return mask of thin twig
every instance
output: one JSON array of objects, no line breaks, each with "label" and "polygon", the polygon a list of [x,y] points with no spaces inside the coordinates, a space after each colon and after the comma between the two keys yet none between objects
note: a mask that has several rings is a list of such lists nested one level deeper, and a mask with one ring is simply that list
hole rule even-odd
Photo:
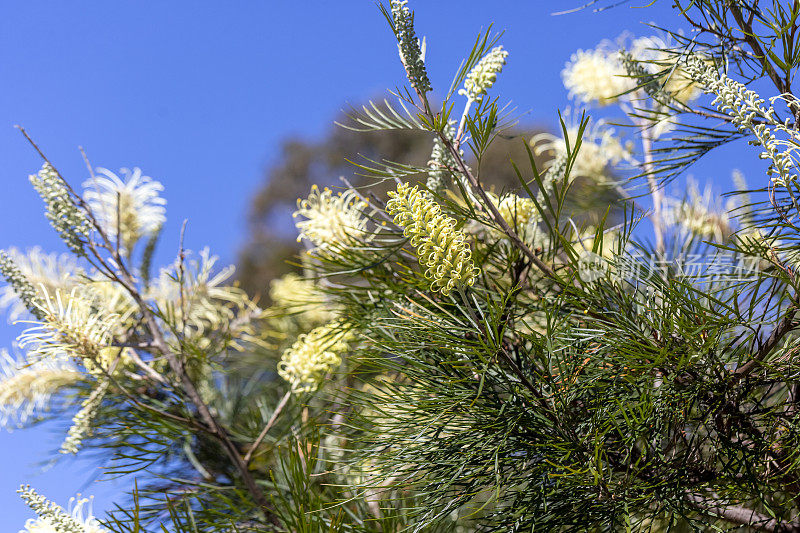
[{"label": "thin twig", "polygon": [[800,325],[800,321],[797,317],[797,309],[794,307],[790,307],[782,319],[775,327],[764,343],[760,345],[758,349],[751,359],[745,364],[735,370],[733,374],[736,380],[740,380],[750,374],[779,343],[784,337],[788,333]]},{"label": "thin twig", "polygon": [[169,385],[168,380],[155,370],[151,366],[144,362],[138,354],[134,348],[128,351],[129,358],[134,362],[134,364],[138,367],[144,371],[148,376],[157,382],[165,385]]},{"label": "thin twig", "polygon": [[643,154],[644,160],[643,164],[653,203],[653,213],[652,220],[656,244],[656,252],[658,257],[663,257],[665,252],[662,209],[663,205],[663,192],[657,181],[654,170],[652,152],[653,147],[652,130],[646,126],[646,124],[639,122],[638,125],[641,133]]},{"label": "thin twig", "polygon": [[287,391],[278,404],[264,428],[250,447],[243,459],[244,463],[248,464],[253,454],[274,424],[287,403],[292,394],[291,390]]},{"label": "thin twig", "polygon": [[696,495],[687,495],[686,499],[692,507],[717,518],[721,518],[727,521],[750,527],[758,531],[766,531],[776,533],[796,533],[800,532],[800,522],[782,521],[757,512],[755,510],[739,506],[725,506],[712,503],[708,503],[703,497]]},{"label": "thin twig", "polygon": [[437,132],[440,139],[447,148],[456,162],[458,169],[467,179],[474,193],[478,195],[488,209],[490,215],[493,220],[509,238],[515,246],[519,249],[529,258],[532,263],[548,277],[552,279],[556,279],[555,271],[535,254],[530,248],[509,225],[489,197],[479,181],[469,169],[459,151],[451,140],[442,132]]},{"label": "thin twig", "polygon": [[186,254],[184,245],[185,231],[188,223],[188,219],[184,219],[181,228],[180,234],[178,259],[179,295],[181,313],[182,329],[182,334],[185,338],[187,327],[187,315],[188,311],[186,305],[187,304],[184,290],[185,272],[185,264]]},{"label": "thin twig", "polygon": [[789,79],[782,79],[773,66],[763,49],[759,40],[756,36],[752,26],[752,17],[745,21],[740,8],[735,2],[731,2],[728,8],[732,14],[737,24],[744,35],[744,39],[751,48],[755,56],[770,79],[778,90],[786,97],[795,119],[795,129],[800,121],[800,106],[797,99],[791,92],[791,83]]},{"label": "thin twig", "polygon": [[90,176],[90,178],[94,184],[96,177],[93,169],[87,154],[82,146],[79,146],[78,149],[81,154]]}]

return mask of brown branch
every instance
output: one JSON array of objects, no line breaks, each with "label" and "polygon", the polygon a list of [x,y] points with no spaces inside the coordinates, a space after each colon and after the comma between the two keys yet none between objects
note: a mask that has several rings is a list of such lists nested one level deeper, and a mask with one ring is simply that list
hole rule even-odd
[{"label": "brown branch", "polygon": [[178,378],[185,394],[197,410],[199,415],[211,434],[218,440],[241,477],[243,482],[259,507],[266,512],[270,511],[271,507],[263,492],[256,483],[243,460],[237,447],[230,438],[226,431],[215,418],[208,407],[202,399],[196,387],[187,373],[182,360],[171,350],[153,314],[136,289],[131,276],[120,263],[120,270],[124,278],[123,284],[142,311],[145,324],[153,338],[153,345],[166,359],[171,369]]},{"label": "brown branch", "polygon": [[292,393],[289,389],[278,404],[264,428],[250,447],[243,459],[244,463],[248,464],[254,452],[261,443],[274,424],[287,403]]},{"label": "brown branch", "polygon": [[768,59],[759,41],[756,37],[752,27],[750,21],[745,21],[740,8],[735,2],[731,2],[729,6],[730,11],[743,34],[745,42],[750,46],[756,58],[761,64],[764,71],[769,77],[778,89],[783,93],[788,92],[789,88],[785,86],[784,81],[775,70],[774,67]]},{"label": "brown branch", "polygon": [[791,91],[791,84],[789,79],[783,79],[777,72],[764,51],[759,40],[756,36],[752,27],[752,16],[746,21],[743,16],[740,8],[735,2],[731,2],[729,8],[737,24],[744,35],[744,40],[750,47],[763,69],[780,93],[786,95],[788,100],[789,106],[794,115],[796,126],[800,119],[800,106]]},{"label": "brown branch", "polygon": [[[120,264],[121,262],[117,249],[116,253],[107,235],[102,226],[98,221],[82,196],[78,194],[65,178],[57,169],[23,127],[19,125],[14,125],[22,134],[39,155],[54,171],[72,198],[87,216],[92,225],[104,241],[103,247],[109,251]],[[111,272],[105,264],[96,249],[90,238],[88,244],[97,258],[102,264],[107,269]]]},{"label": "brown branch", "polygon": [[792,521],[784,521],[759,513],[754,510],[740,506],[726,506],[713,503],[708,503],[706,499],[697,495],[687,495],[686,499],[691,506],[704,513],[734,523],[747,526],[759,531],[763,531],[777,533],[800,533],[800,522]]},{"label": "brown branch", "polygon": [[760,345],[758,349],[750,361],[738,368],[734,372],[734,378],[738,380],[743,378],[750,374],[779,343],[784,337],[788,333],[800,325],[800,321],[796,316],[796,308],[792,305],[787,311],[783,318],[780,320],[764,343]]},{"label": "brown branch", "polygon": [[446,147],[456,162],[458,169],[467,179],[474,193],[478,195],[488,209],[490,215],[494,222],[498,224],[503,232],[507,235],[514,245],[524,253],[532,263],[548,277],[552,279],[557,279],[555,272],[552,268],[538,257],[509,225],[500,213],[498,209],[488,196],[479,180],[469,169],[460,153],[451,140],[442,132],[437,132],[440,139]]}]

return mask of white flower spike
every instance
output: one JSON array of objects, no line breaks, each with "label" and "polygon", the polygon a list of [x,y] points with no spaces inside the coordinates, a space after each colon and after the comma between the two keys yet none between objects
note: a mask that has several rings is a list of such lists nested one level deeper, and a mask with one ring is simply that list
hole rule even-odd
[{"label": "white flower spike", "polygon": [[96,168],[98,175],[93,179],[88,180],[83,184],[85,189],[84,197],[98,221],[111,239],[116,239],[119,231],[119,238],[125,250],[131,250],[139,239],[158,230],[166,220],[165,209],[166,200],[159,195],[163,188],[162,184],[143,174],[139,167],[132,170],[124,168],[120,171],[124,179],[106,168]]}]

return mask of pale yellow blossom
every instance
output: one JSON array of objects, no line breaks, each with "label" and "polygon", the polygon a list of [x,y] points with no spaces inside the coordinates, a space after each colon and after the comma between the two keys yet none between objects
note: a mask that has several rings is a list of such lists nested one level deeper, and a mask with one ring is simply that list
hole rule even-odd
[{"label": "pale yellow blossom", "polygon": [[300,335],[295,343],[283,353],[281,360],[278,365],[278,372],[281,377],[290,383],[294,392],[307,392],[316,389],[328,374],[338,368],[342,361],[341,354],[347,350],[347,331],[334,324],[330,324],[316,328],[307,334]]}]

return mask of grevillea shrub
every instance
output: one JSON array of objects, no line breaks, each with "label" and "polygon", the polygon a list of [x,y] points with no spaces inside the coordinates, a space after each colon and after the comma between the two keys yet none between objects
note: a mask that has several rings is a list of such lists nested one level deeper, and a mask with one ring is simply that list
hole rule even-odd
[{"label": "grevillea shrub", "polygon": [[[250,531],[337,532],[462,531],[800,531],[800,371],[798,323],[798,103],[791,84],[800,62],[799,2],[742,0],[673,1],[693,31],[620,38],[574,54],[561,72],[566,90],[578,108],[561,114],[561,133],[515,137],[529,157],[508,163],[519,180],[513,188],[488,187],[493,170],[483,155],[515,123],[495,86],[514,57],[491,32],[478,36],[440,104],[431,103],[435,88],[407,1],[394,0],[381,8],[395,37],[407,83],[388,104],[357,110],[343,126],[358,131],[415,131],[430,137],[431,159],[426,165],[372,158],[358,168],[387,194],[364,187],[312,188],[293,213],[302,254],[286,258],[303,270],[271,282],[268,306],[248,296],[209,252],[181,250],[173,263],[158,270],[151,266],[166,212],[160,184],[139,171],[94,169],[79,191],[48,159],[31,179],[50,222],[69,250],[65,255],[11,249],[0,253],[0,269],[7,282],[0,301],[23,327],[15,349],[0,360],[0,423],[9,427],[58,416],[71,423],[64,435],[62,454],[91,453],[106,458],[109,475],[138,472],[130,498],[103,518],[93,516],[87,499],[77,498],[66,510],[25,486],[19,492],[39,517],[23,525],[28,532]],[[745,180],[737,173],[726,196],[685,176],[687,167],[719,147],[743,138],[755,146],[741,155],[764,160],[764,174]],[[572,199],[583,182],[617,199],[599,217],[588,216]]]}]

